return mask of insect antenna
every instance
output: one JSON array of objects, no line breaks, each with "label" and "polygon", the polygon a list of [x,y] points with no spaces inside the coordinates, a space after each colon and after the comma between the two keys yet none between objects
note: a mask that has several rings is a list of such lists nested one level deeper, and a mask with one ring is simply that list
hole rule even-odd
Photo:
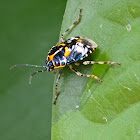
[{"label": "insect antenna", "polygon": [[29,84],[31,84],[32,78],[34,75],[38,73],[48,71],[46,69],[44,70],[37,71],[30,75],[29,82]]},{"label": "insect antenna", "polygon": [[23,66],[36,67],[41,67],[46,68],[46,66],[35,65],[31,64],[18,64],[11,66],[10,69],[11,70],[18,66]]}]

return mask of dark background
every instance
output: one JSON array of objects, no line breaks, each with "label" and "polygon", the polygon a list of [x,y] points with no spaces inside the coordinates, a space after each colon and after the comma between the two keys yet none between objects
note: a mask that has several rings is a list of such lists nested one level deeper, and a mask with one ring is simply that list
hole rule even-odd
[{"label": "dark background", "polygon": [[51,120],[52,98],[54,75],[51,73],[41,73],[33,77],[32,82],[32,86],[28,84],[29,75],[36,71],[42,68],[24,67],[18,67],[10,72],[9,67],[15,64],[22,64],[26,63],[44,65],[48,50],[54,45],[58,42],[61,25],[65,7],[66,3],[66,0],[51,0],[25,0],[21,1],[15,0],[4,0],[0,2],[0,139],[3,140],[50,140],[51,136]]}]

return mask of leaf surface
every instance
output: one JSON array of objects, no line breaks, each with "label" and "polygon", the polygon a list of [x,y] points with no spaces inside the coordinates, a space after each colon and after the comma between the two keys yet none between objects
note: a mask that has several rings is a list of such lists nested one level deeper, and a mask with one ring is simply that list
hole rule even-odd
[{"label": "leaf surface", "polygon": [[140,139],[140,87],[140,74],[139,72],[140,66],[140,2],[137,0],[135,2],[132,0],[106,0],[102,1],[88,0],[69,0],[67,3],[66,11],[65,13],[61,32],[64,32],[78,17],[79,9],[83,7],[82,19],[81,23],[76,26],[70,34],[68,34],[67,38],[74,36],[82,36],[87,37],[95,41],[98,45],[98,49],[89,56],[86,60],[107,61],[120,62],[122,66],[95,65],[76,67],[81,72],[87,74],[92,74],[96,75],[102,79],[103,83],[101,84],[97,81],[95,79],[83,77],[79,77],[67,68],[64,68],[62,76],[59,85],[59,92],[60,94],[58,98],[57,105],[53,107],[52,140],[89,140],[93,139],[100,140],[113,139],[117,140],[124,139]]}]

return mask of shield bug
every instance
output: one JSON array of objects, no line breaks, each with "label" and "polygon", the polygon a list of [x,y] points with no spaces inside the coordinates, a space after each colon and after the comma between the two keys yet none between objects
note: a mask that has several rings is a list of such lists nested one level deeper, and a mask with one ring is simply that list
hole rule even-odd
[{"label": "shield bug", "polygon": [[64,39],[66,34],[71,30],[81,21],[82,15],[82,9],[80,9],[79,16],[78,20],[73,23],[61,36],[61,43],[54,46],[49,50],[47,58],[45,62],[46,64],[47,65],[43,66],[28,64],[17,64],[11,67],[10,69],[12,69],[17,66],[27,66],[38,67],[42,67],[46,69],[38,71],[37,71],[30,75],[29,83],[31,84],[31,80],[34,75],[41,72],[47,71],[51,71],[54,73],[55,73],[54,69],[60,69],[57,77],[55,87],[56,85],[55,92],[55,96],[54,103],[55,105],[59,94],[58,93],[58,83],[61,76],[63,67],[67,66],[68,65],[71,70],[76,74],[79,76],[90,77],[91,77],[99,81],[99,82],[103,82],[98,77],[94,75],[90,75],[81,73],[75,69],[72,65],[73,64],[77,65],[78,66],[82,65],[95,64],[105,64],[116,65],[120,65],[120,63],[113,62],[107,61],[88,61],[80,62],[80,60],[82,60],[85,58],[95,50],[96,50],[97,46],[97,44],[92,40],[85,37],[80,36],[74,37],[69,38],[71,39],[66,40]]}]

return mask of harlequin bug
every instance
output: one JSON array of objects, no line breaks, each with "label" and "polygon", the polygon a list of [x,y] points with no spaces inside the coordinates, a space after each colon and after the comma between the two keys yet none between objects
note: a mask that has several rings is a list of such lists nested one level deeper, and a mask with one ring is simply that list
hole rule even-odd
[{"label": "harlequin bug", "polygon": [[71,64],[73,64],[73,63],[78,66],[80,65],[97,64],[107,64],[116,65],[120,65],[120,63],[113,62],[107,61],[106,62],[100,61],[86,61],[78,63],[77,61],[82,60],[95,50],[97,48],[97,44],[93,41],[90,39],[83,37],[79,36],[75,37],[71,37],[70,39],[66,40],[64,38],[65,35],[81,21],[82,15],[82,9],[80,9],[79,17],[78,20],[73,23],[61,36],[61,43],[56,45],[52,47],[48,53],[48,55],[45,63],[47,64],[44,66],[35,65],[29,64],[17,64],[11,67],[10,69],[12,69],[17,66],[28,66],[39,67],[43,67],[46,69],[38,71],[37,71],[33,73],[30,77],[29,82],[31,85],[31,80],[33,76],[34,75],[40,72],[49,71],[53,71],[51,72],[55,73],[54,69],[60,69],[57,77],[55,87],[56,85],[55,92],[55,98],[54,103],[55,105],[59,94],[58,95],[57,85],[58,87],[58,82],[61,76],[63,67],[67,66],[68,65],[71,70],[79,76],[91,77],[99,81],[99,82],[103,82],[97,76],[93,75],[91,75],[83,74],[76,70]]}]

